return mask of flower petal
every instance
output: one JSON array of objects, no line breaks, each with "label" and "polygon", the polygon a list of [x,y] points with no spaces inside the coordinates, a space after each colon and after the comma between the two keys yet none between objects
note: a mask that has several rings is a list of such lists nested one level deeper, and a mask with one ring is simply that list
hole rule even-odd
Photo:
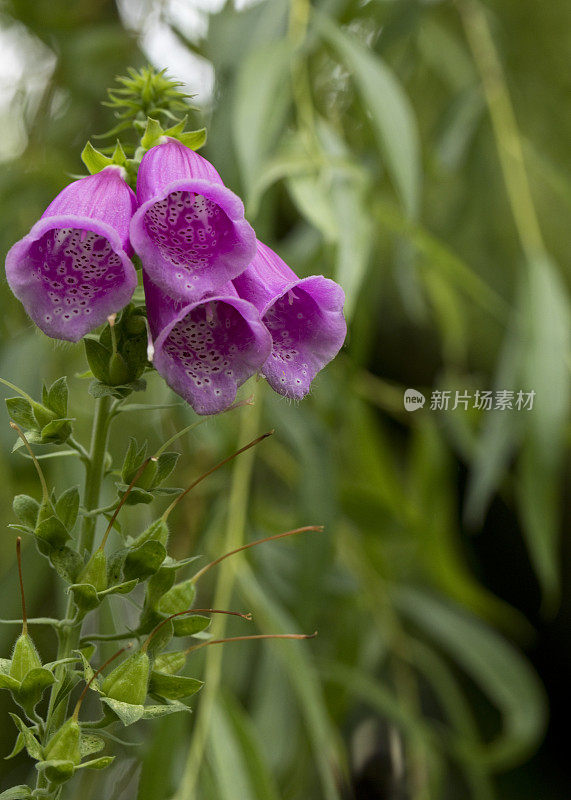
[{"label": "flower petal", "polygon": [[9,285],[32,319],[48,336],[77,342],[87,333],[103,323],[109,315],[122,309],[129,301],[137,284],[136,270],[129,258],[128,227],[137,200],[116,168],[110,167],[95,175],[80,179],[66,187],[50,205],[44,214],[27,235],[13,246],[6,257],[6,273]]},{"label": "flower petal", "polygon": [[173,301],[145,276],[144,281],[150,327],[154,340],[154,365],[174,391],[185,399],[198,414],[214,414],[223,411],[234,401],[238,387],[265,364],[271,349],[271,338],[254,306],[239,298],[231,285],[224,287],[224,294],[207,297],[197,302],[184,305]]},{"label": "flower petal", "polygon": [[271,387],[280,394],[299,399],[308,393],[312,382],[318,372],[337,355],[345,339],[347,328],[343,313],[344,293],[341,287],[333,281],[322,276],[313,276],[300,280],[278,255],[259,241],[255,259],[245,272],[233,282],[240,296],[255,304],[272,337],[272,352],[261,370]]},{"label": "flower petal", "polygon": [[207,293],[215,292],[245,269],[255,253],[255,234],[245,219],[242,201],[224,185],[214,167],[198,154],[174,140],[168,140],[146,153],[139,169],[138,180],[138,199],[140,206],[131,223],[131,241],[152,281],[173,298],[194,301]]}]

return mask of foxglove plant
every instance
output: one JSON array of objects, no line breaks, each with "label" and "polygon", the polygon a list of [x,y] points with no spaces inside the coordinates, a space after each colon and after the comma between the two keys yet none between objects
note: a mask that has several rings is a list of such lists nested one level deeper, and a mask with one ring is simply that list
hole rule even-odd
[{"label": "foxglove plant", "polygon": [[[211,639],[206,632],[212,613],[251,616],[224,609],[194,608],[197,580],[223,559],[264,542],[321,528],[309,526],[251,542],[221,556],[185,580],[176,578],[195,558],[175,559],[168,555],[169,514],[200,481],[271,434],[260,435],[207,471],[183,491],[164,486],[179,457],[167,448],[198,421],[174,436],[151,455],[132,438],[121,463],[114,502],[100,508],[102,483],[113,467],[107,448],[111,425],[118,416],[128,420],[127,396],[146,387],[143,376],[154,369],[201,415],[214,415],[245,404],[235,402],[237,387],[259,372],[277,392],[298,399],[308,392],[313,377],[338,351],[346,335],[341,287],[321,276],[299,279],[272,250],[257,242],[240,199],[225,187],[213,165],[193,151],[204,143],[205,131],[185,131],[186,117],[165,130],[160,122],[185,109],[186,97],[165,75],[146,68],[121,79],[121,93],[109,93],[121,121],[113,133],[133,127],[140,139],[133,145],[118,143],[113,152],[98,152],[88,143],[81,156],[91,174],[64,187],[29,233],[10,250],[5,263],[8,283],[35,324],[51,338],[83,343],[92,381],[89,390],[96,400],[89,448],[74,437],[74,417],[69,413],[66,377],[60,378],[36,400],[6,379],[0,381],[18,394],[6,400],[17,448],[24,448],[37,471],[42,497],[18,495],[12,504],[18,522],[10,526],[33,541],[65,585],[68,599],[64,619],[27,619],[19,539],[17,541],[22,603],[21,632],[10,658],[0,659],[0,689],[8,689],[20,711],[11,715],[18,734],[12,757],[24,749],[36,764],[36,780],[1,793],[0,800],[60,800],[69,781],[82,769],[104,769],[115,756],[97,754],[108,744],[113,726],[190,710],[185,701],[202,687],[200,679],[179,673],[195,650],[232,639]],[[67,446],[85,465],[84,493],[73,487],[56,496],[33,450],[35,445]],[[137,591],[142,605],[136,628],[99,632],[98,611],[111,595],[128,595]],[[122,544],[113,551],[110,536],[124,507],[139,503],[153,504],[166,494],[176,495],[168,507],[144,531],[134,534],[122,524]],[[58,639],[57,659],[44,664],[28,631],[35,623],[51,625]],[[128,642],[113,658],[131,650],[110,672],[97,653],[97,642],[111,640]],[[81,704],[89,691],[99,698],[101,713],[96,720],[85,719]],[[145,302],[136,299],[139,277],[132,259],[134,250],[140,255]],[[200,633],[203,641],[178,646],[171,643]],[[108,522],[104,534],[95,541],[100,518]],[[303,634],[283,634],[277,638],[309,638]],[[233,640],[265,638],[269,635],[245,635]],[[150,101],[157,119],[146,116]]]}]

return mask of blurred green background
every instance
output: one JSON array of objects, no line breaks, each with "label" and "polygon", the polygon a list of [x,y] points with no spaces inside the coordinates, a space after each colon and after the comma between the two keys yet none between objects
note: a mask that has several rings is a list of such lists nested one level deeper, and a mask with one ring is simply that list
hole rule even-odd
[{"label": "blurred green background", "polygon": [[[116,75],[150,62],[184,82],[200,107],[191,122],[209,126],[205,154],[245,201],[249,220],[301,275],[325,273],[345,286],[350,333],[340,357],[317,378],[311,396],[296,406],[251,380],[241,394],[257,393],[257,405],[208,422],[182,441],[176,485],[184,485],[250,435],[275,426],[276,436],[206,483],[177,510],[171,548],[176,555],[219,554],[232,544],[306,524],[324,523],[328,532],[263,547],[232,560],[202,587],[201,600],[253,610],[259,632],[320,630],[311,643],[271,642],[208,648],[197,655],[190,672],[208,681],[188,719],[173,717],[127,730],[114,768],[72,784],[66,797],[117,800],[339,800],[375,798],[394,800],[556,800],[571,797],[564,696],[571,661],[569,543],[561,538],[571,519],[565,492],[568,462],[571,142],[571,5],[565,0],[456,0],[267,0],[235,6],[216,0],[5,0],[0,9],[0,244],[3,254],[32,224],[71,175],[82,172],[79,154],[88,137],[112,127],[112,114],[99,103]],[[0,287],[0,374],[37,396],[41,383],[68,374],[80,435],[87,437],[91,398],[87,400],[82,347],[55,343],[36,333],[4,282]],[[429,410],[432,391],[535,390],[532,411]],[[0,429],[0,504],[3,528],[11,520],[12,494],[39,491],[29,461],[10,453],[13,437],[5,417]],[[156,445],[194,419],[191,410],[179,405],[136,415],[132,430],[114,429],[111,451],[121,459],[130,432]],[[23,554],[30,614],[61,613],[63,587],[31,545]],[[12,533],[5,529],[0,565],[2,617],[20,616]],[[74,458],[44,461],[58,488],[84,479]],[[27,780],[28,761],[0,761],[1,789]],[[1,693],[0,754],[8,754],[14,741],[8,694]],[[176,403],[156,375],[151,377],[145,401]],[[404,388],[416,388],[428,398],[423,410],[404,411]],[[37,632],[46,659],[56,649],[52,634]],[[130,510],[128,524],[138,531],[149,511]],[[12,646],[14,627],[1,627],[2,655]],[[101,623],[134,611],[118,601]]]}]

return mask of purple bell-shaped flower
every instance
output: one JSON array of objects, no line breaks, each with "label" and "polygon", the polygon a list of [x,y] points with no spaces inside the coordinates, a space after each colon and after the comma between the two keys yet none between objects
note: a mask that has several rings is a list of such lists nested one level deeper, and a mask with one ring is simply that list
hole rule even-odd
[{"label": "purple bell-shaped flower", "polygon": [[223,287],[219,293],[191,303],[175,302],[152,282],[145,272],[144,284],[149,325],[153,344],[153,364],[173,390],[187,401],[199,415],[217,414],[232,404],[239,386],[260,369],[268,357],[272,345],[270,336],[255,307],[246,301],[239,298],[231,283]]},{"label": "purple bell-shaped flower", "polygon": [[137,185],[138,210],[131,223],[131,241],[143,264],[144,269],[154,283],[176,300],[195,301],[206,294],[215,292],[245,269],[255,254],[255,234],[244,217],[243,203],[235,194],[225,187],[215,168],[205,159],[176,140],[168,138],[165,142],[153,147],[144,156],[138,172]]},{"label": "purple bell-shaped flower", "polygon": [[122,309],[130,300],[137,283],[136,271],[130,259],[129,224],[136,207],[136,197],[125,181],[121,167],[109,166],[98,173],[77,180],[65,187],[52,202],[28,234],[11,248],[6,257],[6,276],[11,289],[37,326],[50,337],[75,342],[104,322],[109,315]]},{"label": "purple bell-shaped flower", "polygon": [[233,281],[239,296],[255,305],[271,335],[273,344],[271,353],[261,370],[271,387],[280,394],[297,399],[306,395],[316,374],[337,355],[345,339],[347,328],[343,314],[344,292],[337,283],[322,276],[315,276],[299,279],[284,261],[270,248],[258,241],[256,256],[245,272]]}]

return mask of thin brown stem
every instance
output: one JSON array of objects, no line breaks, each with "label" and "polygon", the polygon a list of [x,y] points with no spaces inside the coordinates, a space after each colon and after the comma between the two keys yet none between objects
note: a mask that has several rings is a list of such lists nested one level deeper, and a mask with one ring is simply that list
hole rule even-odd
[{"label": "thin brown stem", "polygon": [[119,650],[108,659],[99,667],[86,684],[76,704],[72,717],[76,721],[77,721],[80,709],[83,701],[92,683],[99,674],[113,661],[120,655],[131,648],[132,644],[131,643]]},{"label": "thin brown stem", "polygon": [[106,542],[118,515],[135,485],[149,463],[149,462],[158,460],[153,456],[144,460],[143,462],[137,470],[134,477],[131,482],[114,511],[99,547],[100,551],[104,549]]},{"label": "thin brown stem", "polygon": [[146,651],[152,639],[160,629],[168,622],[174,618],[180,616],[187,614],[200,613],[213,613],[237,616],[245,620],[250,621],[252,620],[252,616],[249,612],[245,614],[238,612],[215,609],[190,609],[178,612],[177,612],[167,617],[166,619],[161,621],[151,632],[140,649],[144,652]]},{"label": "thin brown stem", "polygon": [[273,434],[274,430],[272,430],[263,434],[252,441],[221,461],[198,478],[183,492],[173,501],[163,514],[162,519],[166,521],[168,517],[177,504],[194,488],[201,482],[223,466],[241,454],[259,443]]},{"label": "thin brown stem", "polygon": [[314,526],[306,526],[287,531],[279,534],[270,536],[245,544],[224,554],[206,565],[191,578],[192,582],[196,583],[200,577],[209,570],[227,558],[235,554],[263,543],[276,540],[306,532],[322,532],[325,526],[319,525]]},{"label": "thin brown stem", "polygon": [[212,639],[190,647],[184,651],[185,655],[202,648],[210,645],[238,641],[260,640],[269,639],[293,639],[302,640],[315,638],[318,634],[317,630],[312,634],[262,634],[247,636],[227,637],[219,639]]},{"label": "thin brown stem", "polygon": [[42,488],[44,501],[49,502],[49,492],[44,474],[36,457],[25,435],[20,427],[14,422],[10,421],[10,425],[18,434],[22,440],[35,466]]}]

